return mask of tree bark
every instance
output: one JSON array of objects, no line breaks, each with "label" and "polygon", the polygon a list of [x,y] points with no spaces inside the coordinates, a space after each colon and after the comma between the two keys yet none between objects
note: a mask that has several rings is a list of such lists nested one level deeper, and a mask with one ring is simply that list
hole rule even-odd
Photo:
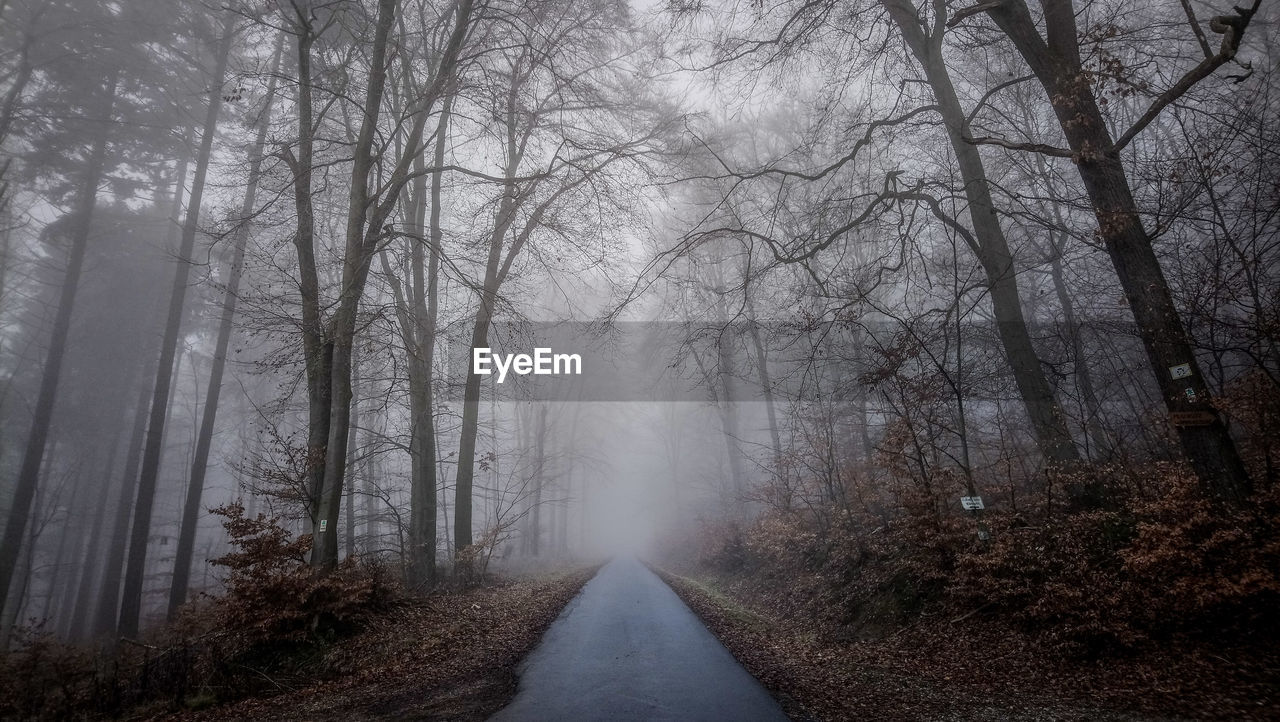
[{"label": "tree bark", "polygon": [[[468,372],[464,388],[463,407],[459,445],[458,463],[455,476],[454,540],[455,556],[460,557],[471,547],[473,538],[472,500],[473,492],[475,452],[478,429],[478,419],[481,378],[471,369],[471,352],[467,356]],[[475,348],[486,347],[492,299],[496,297],[496,290],[488,280],[482,290],[481,302],[475,318],[469,349],[473,354]],[[491,253],[489,266],[496,269],[496,253]]]},{"label": "tree bark", "polygon": [[360,422],[359,418],[360,388],[360,368],[358,358],[353,367],[353,379],[352,386],[353,390],[351,420],[349,434],[349,443],[347,463],[347,472],[349,477],[346,492],[345,527],[345,542],[346,552],[348,556],[355,554],[356,546],[355,514],[354,510],[355,500],[355,485],[359,478],[356,473],[359,461],[358,454],[359,445],[356,436],[359,430]]},{"label": "tree bark", "polygon": [[729,338],[723,333],[716,339],[717,353],[716,374],[722,397],[719,406],[722,436],[725,444],[726,456],[730,471],[732,495],[731,504],[736,513],[741,517],[745,512],[743,507],[746,481],[740,444],[741,437],[735,389],[735,380],[736,366],[732,350],[729,346]]},{"label": "tree bark", "polygon": [[[466,360],[468,377],[465,382],[458,457],[455,480],[454,538],[455,556],[459,558],[472,545],[473,535],[472,505],[475,452],[477,438],[481,377],[473,372],[472,359],[475,349],[488,346],[487,336],[502,280],[502,252],[506,235],[513,223],[520,204],[514,179],[522,156],[521,145],[516,138],[514,98],[511,97],[507,114],[507,161],[503,194],[494,215],[494,224],[490,235],[486,266]],[[513,258],[518,249],[514,248],[507,258]]]},{"label": "tree bark", "polygon": [[[8,597],[0,600],[0,605],[3,609],[3,618],[0,622],[0,650],[8,650],[12,636],[26,604],[33,570],[34,553],[39,539],[40,527],[35,524],[28,524],[25,543],[21,545],[20,551],[25,552],[18,566],[22,572],[16,575],[20,580],[18,585],[9,589]],[[41,475],[35,493],[34,507],[38,510],[40,506],[40,492],[47,487],[51,468],[51,458],[47,458],[41,470]],[[56,440],[50,445],[48,457],[52,457],[57,444]]]},{"label": "tree bark", "polygon": [[297,253],[301,310],[301,331],[308,399],[308,432],[306,460],[308,479],[306,512],[312,529],[316,527],[329,431],[332,344],[326,338],[322,318],[318,274],[314,249],[315,219],[312,197],[315,128],[311,52],[316,37],[305,9],[297,8],[296,40],[298,137],[296,157],[287,151],[285,156],[292,172],[296,222],[296,231],[292,239]]},{"label": "tree bark", "polygon": [[414,462],[413,470],[410,536],[413,582],[430,586],[436,582],[437,492],[437,468],[434,407],[434,356],[438,318],[439,273],[443,235],[441,223],[442,203],[442,171],[451,110],[451,98],[445,97],[436,133],[431,193],[429,260],[425,279],[421,278],[422,255],[420,243],[414,246],[415,285],[418,291],[415,306],[418,363],[409,372],[421,378],[412,399]]}]

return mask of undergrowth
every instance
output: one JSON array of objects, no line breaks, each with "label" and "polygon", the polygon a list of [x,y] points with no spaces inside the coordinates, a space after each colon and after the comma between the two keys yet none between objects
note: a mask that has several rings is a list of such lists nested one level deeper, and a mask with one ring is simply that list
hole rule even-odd
[{"label": "undergrowth", "polygon": [[295,537],[274,518],[246,516],[244,506],[237,502],[214,510],[222,519],[234,551],[212,562],[228,570],[225,596],[199,599],[183,608],[175,621],[139,640],[121,640],[97,649],[61,644],[38,629],[26,630],[26,638],[15,650],[0,656],[0,718],[39,719],[114,716],[124,713],[199,708],[250,695],[287,690],[292,682],[313,672],[325,649],[401,599],[403,594],[392,576],[377,563],[360,563],[350,558],[328,575],[315,575],[306,562],[311,536]]},{"label": "undergrowth", "polygon": [[1144,472],[1140,485],[1116,468],[1091,472],[1109,499],[1105,508],[1073,508],[1049,502],[986,510],[979,515],[947,512],[929,499],[904,499],[902,511],[886,521],[885,514],[846,508],[773,510],[748,525],[725,525],[705,530],[700,546],[702,561],[712,569],[735,575],[792,609],[803,609],[849,638],[881,636],[927,613],[1001,618],[1064,653],[1079,655],[1122,654],[1169,641],[1259,642],[1275,639],[1280,628],[1280,499],[1274,488],[1258,492],[1247,504],[1231,507],[1215,505],[1200,494],[1194,477],[1182,467],[1156,464]]}]

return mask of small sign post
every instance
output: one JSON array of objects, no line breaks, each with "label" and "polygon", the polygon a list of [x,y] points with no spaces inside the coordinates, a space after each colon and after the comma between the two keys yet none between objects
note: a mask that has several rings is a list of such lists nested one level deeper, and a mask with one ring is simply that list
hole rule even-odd
[{"label": "small sign post", "polygon": [[1169,370],[1172,378],[1176,380],[1178,379],[1187,378],[1193,375],[1189,362],[1169,367]]},{"label": "small sign post", "polygon": [[325,532],[327,528],[327,520],[321,519],[319,527],[320,532]]},{"label": "small sign post", "polygon": [[962,496],[961,501],[962,507],[966,510],[973,511],[985,509],[981,496]]}]

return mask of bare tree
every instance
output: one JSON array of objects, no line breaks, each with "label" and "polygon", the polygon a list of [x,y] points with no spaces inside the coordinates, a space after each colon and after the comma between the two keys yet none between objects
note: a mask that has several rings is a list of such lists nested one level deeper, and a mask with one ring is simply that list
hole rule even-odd
[{"label": "bare tree", "polygon": [[131,638],[137,635],[142,607],[142,591],[146,569],[147,542],[151,531],[151,519],[163,448],[164,431],[186,296],[190,280],[193,252],[198,231],[201,206],[223,94],[222,86],[233,40],[236,15],[228,13],[221,29],[211,68],[205,80],[213,85],[206,94],[206,110],[201,129],[201,140],[196,156],[195,170],[179,245],[154,386],[133,516],[128,559],[125,570],[118,629],[120,636]]},{"label": "bare tree", "polygon": [[249,154],[247,185],[232,243],[232,258],[225,289],[222,310],[199,430],[192,462],[175,556],[175,565],[170,589],[168,611],[170,618],[186,599],[190,571],[208,462],[221,392],[228,348],[232,334],[240,283],[244,267],[245,248],[248,241],[265,152],[266,138],[276,93],[276,76],[283,47],[283,36],[279,38],[271,65],[270,76],[256,137]]},{"label": "bare tree", "polygon": [[1211,402],[1210,392],[1146,229],[1127,176],[1121,153],[1163,110],[1217,70],[1236,58],[1244,32],[1260,3],[1214,18],[1209,26],[1224,37],[1216,54],[1204,43],[1204,58],[1151,101],[1149,106],[1117,139],[1113,137],[1082,61],[1075,8],[1070,0],[1046,0],[1043,4],[1043,35],[1023,0],[994,0],[969,6],[946,21],[951,27],[984,12],[1011,42],[1044,89],[1067,143],[1067,149],[995,138],[970,138],[971,143],[988,143],[1072,159],[1092,204],[1100,235],[1119,278],[1165,404],[1174,422],[1183,451],[1210,496],[1234,503],[1243,502],[1253,486],[1224,421]]}]

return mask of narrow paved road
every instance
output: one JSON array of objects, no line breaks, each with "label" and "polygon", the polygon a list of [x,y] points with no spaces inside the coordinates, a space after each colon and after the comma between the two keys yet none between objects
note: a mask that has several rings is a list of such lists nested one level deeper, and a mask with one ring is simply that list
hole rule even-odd
[{"label": "narrow paved road", "polygon": [[533,720],[686,720],[779,721],[787,719],[776,702],[662,581],[637,560],[617,559],[604,566],[550,627],[539,647],[521,664],[519,690],[511,703],[491,719],[506,722]]}]

